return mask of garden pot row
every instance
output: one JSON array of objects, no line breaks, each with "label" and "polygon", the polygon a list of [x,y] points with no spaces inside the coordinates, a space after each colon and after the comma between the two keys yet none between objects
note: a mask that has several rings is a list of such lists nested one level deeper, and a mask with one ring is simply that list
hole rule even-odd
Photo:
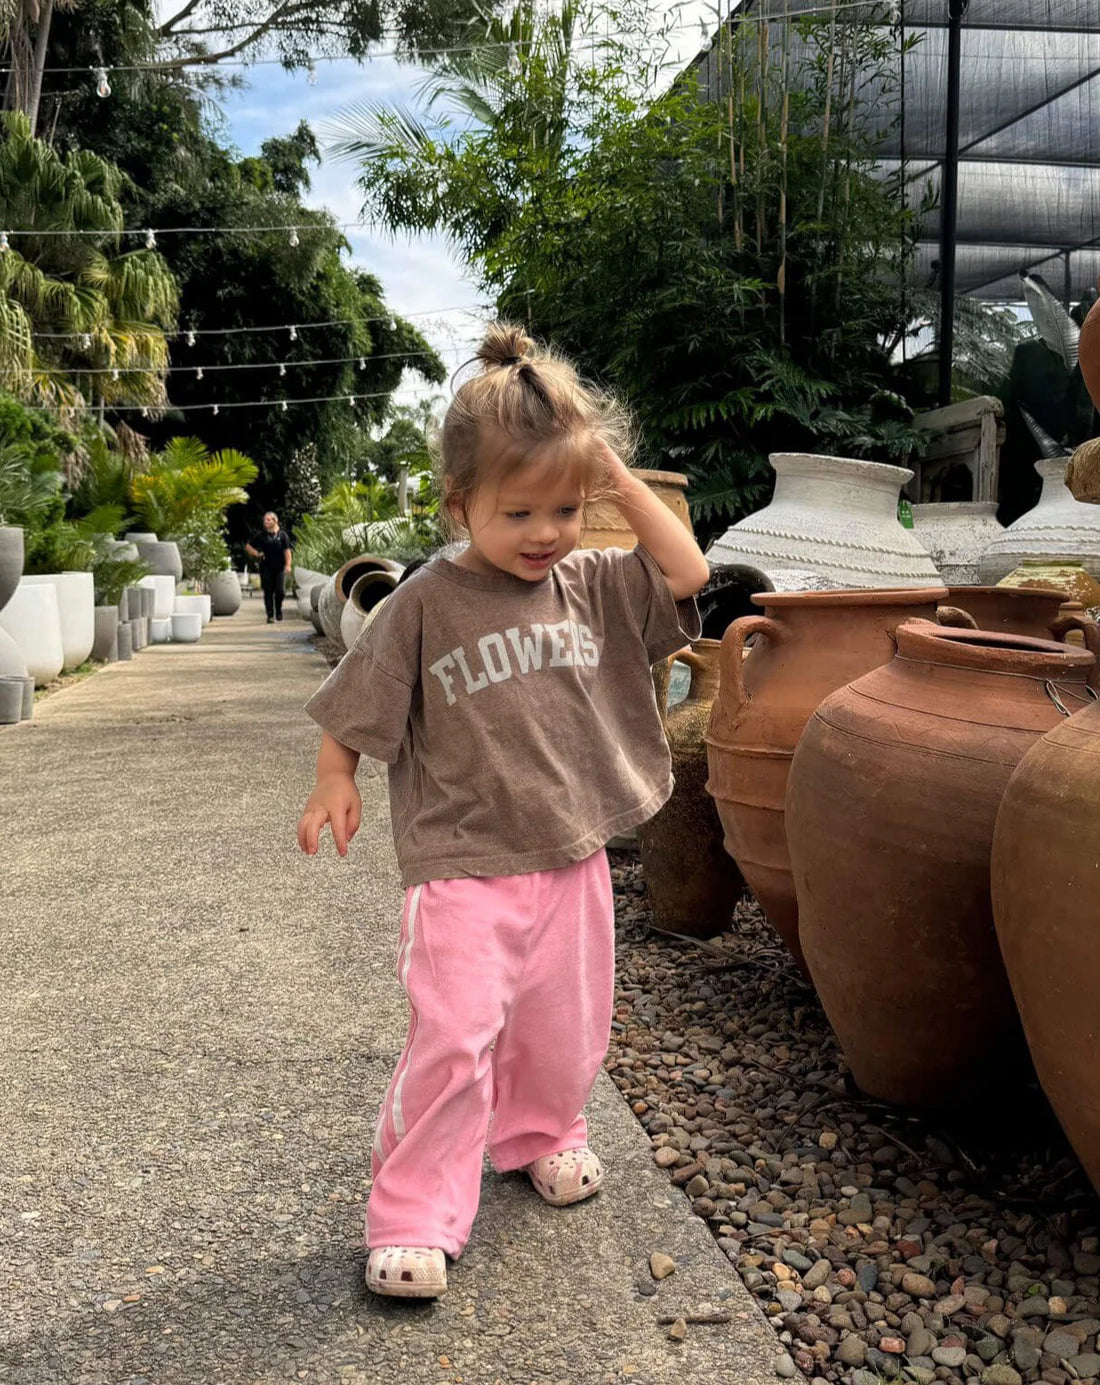
[{"label": "garden pot row", "polygon": [[[709,780],[730,854],[817,989],[861,1087],[875,1097],[904,1105],[947,1106],[991,1090],[997,1079],[1018,1080],[1025,1034],[1039,1075],[1090,1176],[1100,1185],[1100,1081],[1091,1062],[1090,1000],[1100,980],[1095,883],[1100,865],[1100,710],[1094,700],[1100,631],[1057,592],[930,588],[925,591],[769,594],[758,599],[765,612],[732,625],[721,642],[699,641],[693,651],[693,693],[667,718],[677,766],[694,818],[672,801],[663,813],[681,814],[679,845],[666,855],[666,878],[707,877],[722,903],[705,918],[711,932],[727,918],[740,881],[727,871],[723,879],[703,847],[708,834],[687,752],[675,749],[676,723],[693,724],[696,744],[705,719]],[[640,833],[649,887],[660,895],[660,815]],[[1057,642],[1076,629],[1087,649]],[[935,624],[938,609],[954,626]]]}]

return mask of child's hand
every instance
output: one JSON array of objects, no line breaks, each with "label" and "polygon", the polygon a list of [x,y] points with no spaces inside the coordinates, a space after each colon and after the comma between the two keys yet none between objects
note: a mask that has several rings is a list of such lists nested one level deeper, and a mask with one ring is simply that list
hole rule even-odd
[{"label": "child's hand", "polygon": [[299,846],[308,855],[317,854],[321,830],[328,822],[339,856],[347,856],[348,845],[360,826],[362,806],[360,795],[353,776],[340,774],[319,779],[309,798],[298,823],[297,833]]},{"label": "child's hand", "polygon": [[597,453],[604,466],[604,484],[616,494],[622,494],[625,486],[629,487],[633,482],[628,469],[622,460],[606,441],[600,439],[597,443]]}]

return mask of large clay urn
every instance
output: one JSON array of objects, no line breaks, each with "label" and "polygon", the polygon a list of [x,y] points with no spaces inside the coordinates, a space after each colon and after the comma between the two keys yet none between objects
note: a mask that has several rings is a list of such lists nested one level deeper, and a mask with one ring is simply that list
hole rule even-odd
[{"label": "large clay urn", "polygon": [[1022,1057],[1021,1036],[993,925],[989,867],[996,814],[1011,774],[1030,748],[1088,696],[1085,680],[1093,655],[1051,642],[907,622],[897,629],[897,657],[828,697],[810,719],[792,762],[786,805],[791,864],[798,897],[800,936],[813,981],[861,1089],[877,1098],[909,1106],[935,1107],[975,1099],[1012,1071],[1014,1053]]},{"label": "large clay urn", "polygon": [[941,624],[960,626],[968,624],[967,617],[980,629],[1058,641],[1069,640],[1084,646],[1097,657],[1098,662],[1090,674],[1089,682],[1100,691],[1100,625],[1079,604],[1069,600],[1065,591],[1039,586],[1010,587],[999,585],[995,587],[949,587],[947,602],[938,612]]},{"label": "large clay urn", "polygon": [[[723,832],[714,804],[706,792],[707,766],[706,730],[719,685],[719,640],[700,639],[674,657],[689,666],[692,678],[686,698],[671,709],[660,706],[672,758],[675,786],[671,798],[637,833],[643,873],[656,925],[670,932],[697,937],[711,937],[727,929],[744,885],[740,872],[723,847]],[[667,677],[656,681],[662,704],[667,698]]]},{"label": "large clay urn", "polygon": [[1100,1071],[1096,1049],[1096,1009],[1100,976],[1100,705],[1094,702],[1048,731],[1020,762],[1007,787],[997,817],[992,856],[992,900],[998,938],[1035,1067],[1046,1094],[1094,1186],[1100,1192]]},{"label": "large clay urn", "polygon": [[[894,657],[894,631],[902,621],[915,617],[934,619],[937,604],[946,599],[946,587],[904,590],[761,593],[751,598],[765,613],[736,619],[723,635],[720,660],[721,684],[706,734],[709,765],[708,792],[714,797],[725,834],[725,844],[773,925],[805,971],[798,935],[798,912],[787,850],[783,811],[788,771],[799,737],[818,704],[831,692]],[[745,657],[745,641],[753,635],[757,640]]]},{"label": "large clay urn", "polygon": [[[637,538],[618,505],[609,499],[597,499],[585,504],[580,547],[602,549],[614,548],[633,549],[637,543]],[[630,470],[632,476],[643,481],[691,533],[692,527],[686,493],[688,478],[684,474],[640,468]]]}]

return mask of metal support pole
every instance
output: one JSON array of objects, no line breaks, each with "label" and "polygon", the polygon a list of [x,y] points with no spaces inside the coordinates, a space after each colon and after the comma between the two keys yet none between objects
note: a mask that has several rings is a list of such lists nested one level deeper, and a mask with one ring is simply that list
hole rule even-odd
[{"label": "metal support pole", "polygon": [[1072,307],[1072,282],[1071,259],[1071,251],[1068,249],[1063,252],[1063,295],[1065,307],[1068,313]]},{"label": "metal support pole", "polygon": [[948,74],[945,151],[942,185],[942,220],[940,266],[941,280],[941,310],[939,356],[939,404],[946,407],[951,401],[951,390],[955,312],[959,139],[959,112],[961,88],[961,24],[969,5],[969,0],[948,0],[949,19]]}]

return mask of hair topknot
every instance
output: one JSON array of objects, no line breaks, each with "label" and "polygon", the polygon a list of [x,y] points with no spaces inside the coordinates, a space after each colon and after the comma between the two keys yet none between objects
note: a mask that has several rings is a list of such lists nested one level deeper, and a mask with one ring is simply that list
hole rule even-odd
[{"label": "hair topknot", "polygon": [[519,325],[502,320],[490,324],[474,359],[483,367],[457,388],[437,441],[442,493],[462,509],[485,479],[510,473],[535,457],[553,459],[572,471],[586,496],[596,495],[605,469],[599,444],[606,444],[628,465],[635,449],[630,414],[611,393],[580,378],[572,364],[550,347],[534,341]]},{"label": "hair topknot", "polygon": [[491,369],[509,366],[531,356],[536,343],[516,324],[499,321],[489,325],[484,340],[478,349],[475,358]]}]

